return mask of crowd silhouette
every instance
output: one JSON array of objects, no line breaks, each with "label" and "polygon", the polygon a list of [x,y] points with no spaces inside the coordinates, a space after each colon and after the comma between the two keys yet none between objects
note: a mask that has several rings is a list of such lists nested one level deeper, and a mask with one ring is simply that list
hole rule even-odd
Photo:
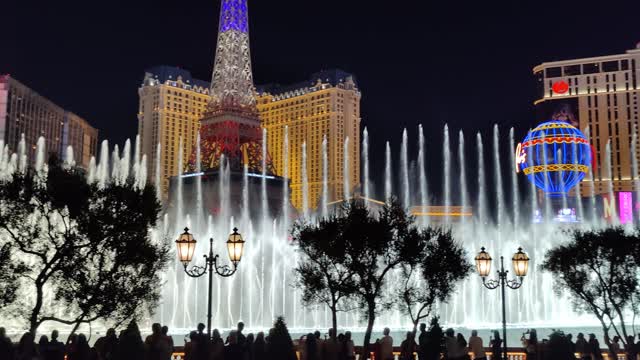
[{"label": "crowd silhouette", "polygon": [[[211,337],[206,333],[204,324],[198,324],[197,329],[190,332],[184,343],[184,360],[269,360],[273,359],[290,360],[356,360],[357,349],[349,332],[337,334],[331,328],[324,337],[320,331],[303,335],[294,344],[282,320],[281,318],[266,335],[262,332],[245,334],[242,321],[224,339],[216,328],[212,332]],[[91,346],[84,334],[71,334],[65,343],[59,341],[58,331],[53,331],[49,336],[41,335],[37,341],[31,332],[24,333],[15,344],[8,338],[4,328],[0,328],[0,360],[121,360],[130,359],[153,360],[171,360],[176,349],[168,328],[157,323],[152,325],[150,334],[144,340],[136,323],[132,321],[118,336],[114,329],[110,329]],[[489,351],[492,359],[501,359],[503,342],[498,331],[493,332],[487,346],[476,330],[472,331],[468,341],[462,333],[457,333],[451,328],[444,331],[437,325],[427,329],[426,324],[420,324],[419,333],[408,331],[399,345],[395,345],[389,328],[384,329],[381,337],[374,342],[372,349],[375,359],[388,360],[398,359],[403,360],[438,360],[442,358],[448,360],[487,360]],[[616,354],[625,354],[628,360],[640,360],[640,341],[636,344],[634,336],[629,336],[623,346],[618,336],[606,340],[608,350],[602,350],[596,335],[578,333],[574,343],[572,334],[555,333],[539,342],[536,330],[532,329],[524,333],[521,339],[521,345],[527,360],[563,360],[567,359],[604,360],[603,352],[609,352],[610,358],[616,359]]]}]

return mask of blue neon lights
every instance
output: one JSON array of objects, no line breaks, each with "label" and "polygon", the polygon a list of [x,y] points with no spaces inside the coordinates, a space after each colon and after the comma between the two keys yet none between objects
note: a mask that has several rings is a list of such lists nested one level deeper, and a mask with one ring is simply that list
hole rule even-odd
[{"label": "blue neon lights", "polygon": [[588,140],[580,130],[563,121],[550,121],[541,124],[529,132],[519,147],[520,153],[515,156],[521,160],[518,165],[521,171],[527,175],[528,179],[550,196],[561,196],[569,191],[583,179],[588,171],[591,160],[591,150]]},{"label": "blue neon lights", "polygon": [[220,33],[228,31],[237,31],[247,33],[248,31],[248,13],[247,0],[222,0],[220,19],[220,26],[219,31]]}]

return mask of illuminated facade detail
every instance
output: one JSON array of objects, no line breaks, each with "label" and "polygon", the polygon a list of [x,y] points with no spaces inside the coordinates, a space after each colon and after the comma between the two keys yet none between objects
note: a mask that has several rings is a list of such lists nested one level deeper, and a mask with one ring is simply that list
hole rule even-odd
[{"label": "illuminated facade detail", "polygon": [[[182,138],[182,164],[187,164],[192,149],[196,144],[196,139],[199,128],[199,121],[203,114],[210,99],[209,92],[210,83],[192,78],[190,72],[182,69],[166,66],[158,66],[146,70],[143,82],[139,90],[138,134],[140,138],[140,154],[147,154],[148,164],[155,164],[159,160],[160,166],[162,193],[166,195],[169,183],[169,178],[178,174],[183,169],[178,169],[180,148],[180,142]],[[149,171],[151,182],[155,182],[155,171]],[[160,145],[160,160],[156,159],[158,154],[157,149]]]},{"label": "illuminated facade detail", "polygon": [[85,120],[79,116],[60,107],[10,76],[6,75],[0,75],[0,141],[9,148],[10,153],[18,151],[18,145],[24,133],[28,158],[33,162],[36,158],[35,153],[36,145],[39,137],[45,137],[46,153],[54,153],[64,160],[67,146],[73,147],[75,165],[88,169],[91,157],[96,155],[98,131]]},{"label": "illuminated facade detail", "polygon": [[[291,180],[291,202],[298,210],[303,211],[302,156],[302,144],[306,142],[307,156],[308,202],[310,209],[315,209],[319,206],[323,185],[323,174],[322,143],[325,135],[327,139],[327,169],[328,203],[344,199],[344,184],[346,175],[351,188],[350,193],[360,184],[360,103],[361,95],[353,75],[339,70],[329,70],[313,74],[308,81],[288,86],[267,85],[258,88],[257,106],[259,111],[262,126],[267,129],[267,144],[277,173],[282,174],[286,163],[288,163],[288,173]],[[347,136],[349,139],[347,153],[349,174],[344,174],[344,140]],[[288,128],[288,162],[284,160],[285,128]]]},{"label": "illuminated facade detail", "polygon": [[560,80],[562,81],[560,81],[553,83],[552,88],[553,92],[558,94],[562,94],[566,93],[569,89],[569,88],[568,84],[564,81]]},{"label": "illuminated facade detail", "polygon": [[588,172],[591,159],[591,149],[584,135],[577,129],[563,122],[557,121],[551,121],[539,125],[528,133],[522,143],[518,145],[516,158],[524,159],[517,164],[528,179],[550,196],[560,196],[566,193],[583,179]]},{"label": "illuminated facade detail", "polygon": [[[241,172],[246,164],[250,172],[265,172],[269,174],[275,174],[270,157],[263,160],[262,141],[262,132],[256,106],[255,91],[252,75],[249,43],[248,12],[246,0],[221,0],[220,23],[210,93],[211,98],[200,122],[201,152],[201,169],[205,171],[219,169],[222,154],[232,170]],[[196,149],[193,149],[189,166],[192,171],[196,169]],[[263,162],[267,168],[263,170]]]},{"label": "illuminated facade detail", "polygon": [[[611,189],[615,192],[624,191],[637,192],[638,174],[634,174],[634,163],[640,162],[640,147],[637,130],[640,119],[638,104],[640,97],[640,47],[621,54],[543,63],[533,69],[537,82],[536,112],[548,114],[544,117],[537,117],[541,121],[554,118],[548,115],[569,104],[574,115],[570,122],[584,133],[591,146],[593,154],[593,182],[589,175],[579,185],[579,192],[583,196],[593,193],[597,195],[607,194]],[[608,142],[610,151],[606,152]]]}]

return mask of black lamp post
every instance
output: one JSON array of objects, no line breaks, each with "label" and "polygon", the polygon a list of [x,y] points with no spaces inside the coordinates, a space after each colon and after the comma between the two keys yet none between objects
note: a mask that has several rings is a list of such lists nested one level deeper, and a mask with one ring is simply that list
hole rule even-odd
[{"label": "black lamp post", "polygon": [[243,254],[244,242],[241,235],[237,232],[237,228],[234,228],[226,243],[230,261],[232,262],[233,266],[223,265],[218,266],[217,262],[219,255],[214,255],[212,249],[213,239],[210,237],[210,247],[208,255],[204,255],[206,265],[202,266],[193,265],[191,270],[187,269],[188,264],[190,263],[194,254],[197,241],[194,239],[193,235],[189,233],[189,229],[185,227],[184,231],[175,242],[177,247],[179,259],[183,263],[185,272],[188,276],[198,278],[209,272],[208,293],[207,322],[207,328],[208,338],[211,339],[211,322],[212,316],[211,312],[212,302],[212,283],[214,270],[219,276],[228,277],[234,274]]},{"label": "black lamp post", "polygon": [[520,279],[507,279],[508,271],[504,269],[504,256],[500,257],[501,263],[501,267],[497,272],[498,276],[498,280],[491,279],[489,280],[486,279],[490,272],[492,257],[486,252],[484,246],[475,258],[477,271],[482,278],[483,284],[485,287],[492,290],[501,287],[502,305],[503,345],[504,343],[503,359],[508,360],[507,349],[506,322],[506,309],[505,300],[506,296],[505,289],[508,287],[515,290],[521,287],[528,270],[529,257],[519,248],[517,253],[514,254],[512,261],[515,274]]}]

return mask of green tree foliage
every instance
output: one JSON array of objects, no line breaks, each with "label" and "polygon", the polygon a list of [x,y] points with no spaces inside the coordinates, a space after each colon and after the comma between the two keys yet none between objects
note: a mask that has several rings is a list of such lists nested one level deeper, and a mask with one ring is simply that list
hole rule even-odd
[{"label": "green tree foliage", "polygon": [[640,294],[639,272],[640,268],[640,238],[636,230],[631,234],[621,227],[614,227],[600,230],[574,231],[569,242],[550,249],[545,256],[545,262],[541,265],[542,269],[552,273],[558,293],[569,291],[575,307],[579,311],[591,313],[599,320],[607,341],[611,328],[626,345],[627,335],[633,334],[633,326],[629,323],[628,315],[633,312],[634,305]]},{"label": "green tree foliage", "polygon": [[356,291],[353,276],[355,272],[347,266],[348,258],[348,253],[346,248],[349,244],[348,232],[351,225],[346,218],[335,215],[321,220],[317,223],[308,223],[302,222],[294,225],[293,238],[301,257],[299,264],[295,270],[297,276],[296,286],[302,290],[302,299],[305,305],[325,304],[332,311],[332,327],[337,334],[337,313],[344,310],[345,303]]},{"label": "green tree foliage", "polygon": [[267,358],[271,359],[286,360],[296,360],[297,358],[291,337],[283,317],[278,317],[275,322],[268,336]]},{"label": "green tree foliage", "polygon": [[446,302],[455,291],[458,282],[466,278],[473,268],[467,259],[464,249],[456,243],[450,231],[437,228],[427,228],[419,232],[418,240],[424,243],[421,246],[424,250],[420,257],[418,262],[409,262],[403,266],[403,280],[398,287],[398,291],[403,299],[399,304],[400,309],[410,316],[415,331],[419,322],[423,319],[428,317],[438,302]]},{"label": "green tree foliage", "polygon": [[0,183],[0,245],[10,245],[15,253],[11,258],[11,266],[28,268],[18,290],[25,294],[26,300],[14,303],[12,315],[24,318],[33,333],[45,321],[54,321],[75,326],[101,319],[116,323],[140,315],[141,311],[149,310],[155,306],[159,298],[160,282],[159,274],[168,261],[169,244],[165,241],[156,244],[150,236],[150,228],[154,226],[160,209],[153,186],[138,189],[131,179],[125,183],[107,183],[104,188],[88,183],[81,170],[64,168],[54,159],[49,165],[48,173],[30,170],[25,173],[15,173],[11,178]]}]

